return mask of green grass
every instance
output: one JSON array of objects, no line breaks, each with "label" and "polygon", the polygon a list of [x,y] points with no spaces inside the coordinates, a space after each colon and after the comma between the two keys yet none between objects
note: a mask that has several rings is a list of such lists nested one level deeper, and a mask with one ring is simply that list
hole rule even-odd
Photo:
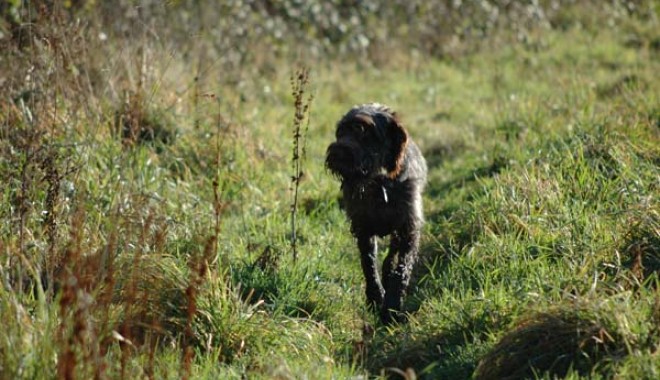
[{"label": "green grass", "polygon": [[[478,51],[450,59],[398,56],[393,64],[377,67],[336,58],[310,64],[313,96],[298,220],[298,260],[294,262],[290,248],[291,162],[293,109],[289,79],[296,66],[281,58],[271,63],[275,69],[255,76],[233,87],[209,74],[201,78],[204,94],[196,106],[180,88],[196,76],[182,56],[150,62],[154,80],[145,84],[151,123],[177,130],[173,144],[125,145],[113,130],[116,103],[99,97],[100,116],[84,112],[86,103],[63,96],[24,103],[1,98],[0,119],[0,303],[0,378],[64,378],[67,368],[79,378],[276,378],[317,379],[374,377],[469,378],[537,377],[654,379],[660,372],[660,292],[660,105],[659,63],[657,21],[631,18],[613,28],[566,27],[531,34],[524,43],[496,35]],[[324,169],[324,152],[334,136],[334,123],[351,105],[371,101],[383,102],[395,108],[429,162],[429,181],[424,198],[426,219],[421,256],[407,299],[408,323],[385,328],[366,308],[357,248],[338,204],[339,184]],[[56,290],[38,291],[50,267],[59,281]],[[186,346],[194,352],[188,368],[185,362]],[[649,42],[631,46],[630,35]]]}]

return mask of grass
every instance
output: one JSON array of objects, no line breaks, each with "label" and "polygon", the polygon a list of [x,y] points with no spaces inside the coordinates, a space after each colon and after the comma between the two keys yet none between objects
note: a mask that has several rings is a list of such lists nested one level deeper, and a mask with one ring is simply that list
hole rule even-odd
[{"label": "grass", "polygon": [[[9,88],[0,99],[0,316],[6,325],[0,332],[0,378],[453,378],[656,378],[659,372],[660,298],[658,290],[660,263],[660,119],[657,8],[650,18],[616,14],[613,24],[606,13],[582,15],[577,5],[574,14],[564,10],[558,27],[530,31],[522,41],[505,30],[487,36],[479,46],[443,58],[394,52],[390,63],[356,61],[348,55],[307,62],[313,105],[306,109],[304,176],[298,170],[295,229],[296,261],[291,251],[291,114],[296,111],[289,81],[295,68],[284,56],[253,53],[252,61],[219,77],[211,53],[193,56],[208,43],[203,32],[187,55],[167,49],[168,41],[147,33],[133,39],[113,36],[101,43],[95,28],[35,29],[44,36],[51,32],[61,43],[14,50],[0,61],[6,70],[0,78]],[[410,314],[408,323],[385,328],[365,307],[357,249],[338,203],[338,182],[323,169],[325,148],[333,140],[335,121],[353,104],[379,100],[396,109],[429,162],[429,182],[424,197],[426,219],[421,256],[405,305]],[[27,80],[24,61],[34,65]],[[103,54],[114,58],[98,63]]]}]

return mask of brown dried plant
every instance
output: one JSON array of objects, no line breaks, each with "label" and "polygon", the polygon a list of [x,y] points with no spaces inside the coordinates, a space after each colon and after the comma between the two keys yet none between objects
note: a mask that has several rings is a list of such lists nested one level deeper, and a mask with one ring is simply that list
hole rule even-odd
[{"label": "brown dried plant", "polygon": [[313,100],[313,94],[306,95],[310,83],[309,74],[309,68],[301,65],[291,77],[291,86],[295,109],[292,127],[293,131],[292,167],[291,186],[293,193],[293,198],[291,206],[291,247],[294,261],[296,261],[298,256],[297,214],[298,208],[298,202],[301,182],[304,176],[304,166],[306,155],[306,140],[310,122],[311,105]]}]

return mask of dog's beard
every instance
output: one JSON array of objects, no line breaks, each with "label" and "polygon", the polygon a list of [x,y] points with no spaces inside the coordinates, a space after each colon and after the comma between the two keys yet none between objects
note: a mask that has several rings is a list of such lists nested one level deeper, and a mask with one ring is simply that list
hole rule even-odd
[{"label": "dog's beard", "polygon": [[331,173],[342,180],[346,180],[369,177],[371,170],[371,161],[364,157],[360,157],[360,153],[348,145],[339,143],[334,143],[329,146],[327,152],[325,166]]},{"label": "dog's beard", "polygon": [[334,176],[343,181],[356,182],[367,182],[373,180],[380,172],[380,170],[373,169],[367,162],[359,165],[349,164],[342,162],[326,161],[326,167]]}]

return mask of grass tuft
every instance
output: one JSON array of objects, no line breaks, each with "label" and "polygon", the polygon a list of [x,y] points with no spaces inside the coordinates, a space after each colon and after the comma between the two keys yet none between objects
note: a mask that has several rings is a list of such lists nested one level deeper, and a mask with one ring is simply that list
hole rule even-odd
[{"label": "grass tuft", "polygon": [[560,309],[556,311],[539,313],[528,317],[516,323],[512,331],[506,333],[499,341],[481,360],[475,372],[475,378],[480,379],[527,378],[538,376],[565,377],[570,370],[584,376],[588,375],[596,365],[601,365],[605,357],[616,358],[622,354],[623,348],[615,343],[622,340],[610,327],[603,323],[603,316],[594,315],[587,310]]}]

